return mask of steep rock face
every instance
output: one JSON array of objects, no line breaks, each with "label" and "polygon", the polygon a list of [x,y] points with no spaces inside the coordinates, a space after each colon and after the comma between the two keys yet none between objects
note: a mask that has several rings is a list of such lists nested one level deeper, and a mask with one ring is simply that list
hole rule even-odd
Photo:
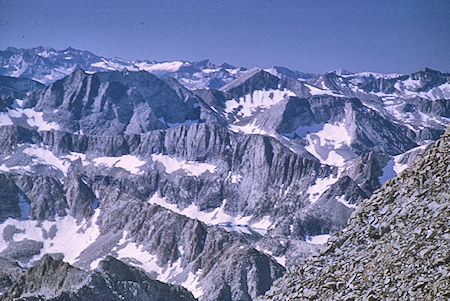
[{"label": "steep rock face", "polygon": [[366,92],[373,93],[395,94],[400,96],[430,98],[434,100],[439,99],[445,99],[448,95],[446,91],[445,85],[447,85],[450,78],[449,74],[426,68],[423,70],[407,75],[390,78],[378,78],[372,81],[358,84],[359,88]]},{"label": "steep rock face", "polygon": [[171,81],[165,82],[144,71],[138,72],[110,72],[91,74],[86,74],[82,70],[78,70],[67,77],[38,92],[34,93],[27,98],[24,104],[25,108],[33,107],[35,111],[44,112],[44,119],[56,121],[62,129],[74,132],[81,132],[93,135],[103,134],[110,135],[141,133],[156,129],[167,128],[174,124],[190,123],[205,120],[217,121],[213,111],[208,110],[203,101],[187,90]]},{"label": "steep rock face", "polygon": [[55,260],[47,254],[23,276],[21,276],[11,289],[1,296],[1,300],[107,300],[186,300],[195,300],[191,294],[181,287],[165,284],[152,279],[142,271],[127,265],[109,256],[100,263],[100,267],[97,271],[89,272],[78,269],[60,260]]},{"label": "steep rock face", "polygon": [[41,176],[35,175],[31,176],[27,175],[17,175],[15,178],[15,183],[23,192],[30,201],[30,217],[39,220],[53,220],[56,215],[64,216],[68,208],[63,185],[56,179],[48,176]]},{"label": "steep rock face", "polygon": [[[227,247],[223,251],[223,255],[220,262],[213,266],[211,270],[203,280],[204,281],[211,284],[206,289],[206,294],[211,297],[207,300],[253,300],[268,290],[275,279],[280,278],[283,272],[265,255],[263,255],[255,250],[235,244]],[[247,286],[247,290],[242,289],[243,285]],[[224,281],[221,279],[233,279],[230,281]]]},{"label": "steep rock face", "polygon": [[450,80],[450,74],[446,73],[442,73],[438,71],[430,69],[431,68],[423,68],[425,69],[418,72],[412,73],[410,76],[411,80],[417,81],[421,84],[414,88],[417,91],[426,91],[435,86],[438,86],[445,83]]},{"label": "steep rock face", "polygon": [[[154,131],[141,135],[129,135],[108,137],[79,135],[60,132],[40,132],[36,139],[56,153],[64,155],[72,152],[95,156],[117,156],[132,154],[149,158],[155,152],[189,161],[214,163],[218,170],[209,177],[186,178],[183,173],[167,174],[158,162],[154,165],[159,172],[150,168],[147,176],[152,185],[147,185],[144,193],[140,180],[135,184],[125,178],[119,180],[128,191],[132,191],[148,198],[156,191],[173,203],[178,203],[181,207],[189,205],[193,199],[197,206],[204,209],[220,207],[224,198],[227,202],[225,209],[230,213],[252,215],[258,213],[262,215],[271,210],[270,214],[275,216],[285,214],[298,205],[303,206],[307,201],[304,195],[294,193],[298,190],[303,191],[318,177],[325,178],[337,172],[333,167],[323,166],[310,156],[301,156],[294,153],[281,144],[275,139],[258,135],[248,136],[231,133],[222,127],[209,125],[205,123],[179,127],[162,131]],[[243,179],[233,182],[230,178],[229,172],[238,175]],[[73,161],[72,166],[83,172],[83,165]],[[261,198],[265,198],[266,202],[253,202]],[[280,186],[287,192],[280,195]],[[280,197],[290,202],[279,202]],[[29,192],[33,188],[23,188]],[[9,136],[9,140],[18,139]],[[214,198],[215,202],[207,206]],[[15,135],[18,128],[10,135]],[[68,205],[61,205],[60,210]],[[32,215],[37,209],[32,209]],[[278,202],[274,209],[273,204]]]},{"label": "steep rock face", "polygon": [[78,66],[84,67],[96,62],[101,61],[99,57],[88,51],[82,51],[74,49],[70,47],[64,50],[58,52],[54,49],[40,46],[32,49],[18,49],[13,47],[9,47],[5,50],[0,52],[0,71],[2,75],[6,75],[18,77],[33,78],[43,83],[48,84],[65,76],[72,71]]},{"label": "steep rock face", "polygon": [[22,274],[26,272],[26,269],[22,268],[16,261],[8,258],[2,257],[0,257],[0,291],[3,292],[5,291],[13,285],[18,279]]},{"label": "steep rock face", "polygon": [[[128,187],[127,182],[122,182],[112,177],[102,177],[98,175],[91,178],[84,176],[73,174],[61,183],[56,179],[46,176],[37,176],[17,175],[7,178],[12,180],[20,186],[24,198],[29,199],[31,209],[30,218],[45,221],[37,224],[33,240],[27,239],[18,240],[16,235],[29,237],[30,233],[23,229],[18,221],[8,220],[9,224],[1,233],[6,244],[0,255],[26,265],[35,257],[49,248],[54,252],[62,250],[68,257],[62,253],[58,255],[80,267],[87,269],[94,267],[99,260],[109,255],[117,256],[130,263],[147,268],[153,275],[172,283],[182,284],[191,279],[190,273],[196,277],[197,285],[192,287],[201,292],[202,300],[221,300],[214,289],[210,289],[209,281],[214,279],[216,287],[230,287],[229,291],[222,292],[232,300],[239,300],[241,295],[249,300],[253,299],[267,291],[275,279],[279,278],[284,272],[284,268],[269,256],[254,249],[250,244],[258,234],[246,235],[227,231],[216,226],[208,226],[201,222],[175,213],[147,202],[148,192],[133,191],[145,182],[134,183],[135,188]],[[85,239],[90,242],[81,250],[77,244],[74,248],[80,251],[67,251],[66,240],[71,230],[76,232],[74,239],[79,244],[83,243],[75,237],[85,232]],[[71,216],[65,216],[66,212],[77,220],[78,225],[73,222]],[[70,255],[74,252],[79,252],[78,256]],[[56,196],[51,200],[47,199],[52,195]],[[230,270],[230,266],[235,266],[235,270]],[[96,217],[90,217],[96,211]],[[146,257],[138,256],[146,253]],[[139,251],[132,251],[134,247]]]},{"label": "steep rock face", "polygon": [[[423,132],[418,130],[416,132],[405,126],[386,118],[384,111],[365,106],[352,92],[350,88],[335,89],[336,84],[327,88],[324,79],[317,79],[322,88],[315,88],[302,82],[282,79],[276,81],[265,75],[263,70],[252,69],[239,78],[222,88],[224,95],[219,96],[203,93],[209,99],[209,103],[217,105],[216,110],[222,112],[233,125],[232,130],[255,134],[282,135],[289,138],[300,138],[307,141],[311,148],[316,148],[315,152],[326,158],[329,151],[326,141],[312,147],[316,133],[320,138],[320,133],[330,135],[326,128],[331,125],[333,127],[344,127],[350,140],[348,147],[337,151],[345,158],[352,157],[352,151],[358,154],[373,151],[391,154],[398,154],[417,146],[416,142],[421,143],[428,137],[433,137],[438,132],[442,134],[442,130],[436,132],[427,128]],[[285,92],[285,98],[280,100],[280,95],[274,96],[273,89]],[[262,108],[254,109],[254,102],[262,102]],[[225,100],[225,105],[218,105]],[[308,134],[312,141],[308,139]]]},{"label": "steep rock face", "polygon": [[194,90],[193,92],[200,97],[211,107],[213,107],[220,112],[223,112],[224,106],[225,108],[226,95],[225,93],[218,90],[210,89],[197,89],[199,90]]},{"label": "steep rock face", "polygon": [[0,221],[2,221],[9,217],[17,218],[15,217],[21,217],[21,210],[19,206],[20,199],[19,196],[19,189],[15,184],[13,180],[12,180],[4,174],[0,174],[0,187],[3,187],[0,191]]},{"label": "steep rock face", "polygon": [[414,140],[415,136],[414,132],[403,126],[394,123],[384,118],[374,110],[369,110],[356,98],[349,99],[326,96],[318,96],[310,99],[310,105],[317,123],[322,122],[329,122],[333,123],[345,121],[345,127],[348,131],[352,139],[351,146],[359,153],[371,151],[383,152],[391,154],[396,154],[401,153],[415,146]]},{"label": "steep rock face", "polygon": [[[120,251],[128,243],[133,243],[142,246],[141,250],[156,256],[156,264],[168,269],[175,264],[181,270],[166,279],[171,282],[183,283],[189,273],[196,274],[199,278],[196,289],[201,289],[201,300],[220,300],[215,289],[211,289],[209,280],[214,279],[215,287],[230,286],[229,300],[239,300],[239,296],[246,296],[251,299],[262,294],[269,289],[274,280],[280,277],[284,272],[284,268],[268,256],[257,251],[238,235],[214,226],[207,226],[203,223],[171,212],[163,208],[138,200],[116,188],[105,186],[97,186],[96,190],[103,196],[100,201],[101,211],[98,222],[103,239],[99,239],[83,251],[76,265],[88,267],[95,258],[110,254],[111,250],[107,247],[110,241],[122,236],[122,246],[119,242],[116,252],[127,260],[126,255]],[[242,272],[234,272],[230,270],[230,266],[235,266],[236,271]],[[135,259],[129,258],[130,262],[137,263]],[[246,275],[243,279],[242,273]],[[270,276],[266,275],[267,270]]]},{"label": "steep rock face", "polygon": [[428,114],[432,116],[450,118],[450,105],[448,101],[444,99],[429,100],[425,99],[421,99],[419,100],[414,100],[404,106],[403,109],[404,112],[410,112],[419,111],[425,114]]},{"label": "steep rock face", "polygon": [[[281,116],[281,121],[276,127],[277,132],[281,134],[294,132],[300,126],[305,126],[310,125],[316,122],[314,114],[311,110],[311,107],[308,101],[305,99],[290,97],[285,104],[285,108],[282,108],[283,113]],[[275,113],[274,116],[278,116]]]},{"label": "steep rock face", "polygon": [[447,162],[449,161],[450,129],[445,134],[413,164],[396,178],[387,182],[381,189],[377,191],[355,211],[349,221],[347,228],[333,236],[329,241],[326,249],[318,256],[307,259],[304,263],[293,269],[277,283],[264,299],[273,300],[297,299],[302,300],[314,299],[333,300],[346,298],[353,300],[364,298],[370,300],[387,299],[446,300],[450,296],[447,265],[449,257],[448,247],[449,241],[448,218],[449,192],[449,170]]},{"label": "steep rock face", "polygon": [[0,97],[5,97],[10,96],[15,98],[22,99],[27,95],[27,93],[35,91],[43,88],[45,86],[40,83],[30,79],[24,78],[20,78],[5,76],[0,76]]},{"label": "steep rock face", "polygon": [[38,142],[40,138],[38,134],[35,132],[19,126],[13,125],[4,125],[0,127],[0,153],[3,154],[9,153],[14,150],[17,145],[25,143],[31,143]]},{"label": "steep rock face", "polygon": [[399,80],[405,80],[409,77],[407,76],[400,76],[402,77],[392,79],[380,78],[378,78],[373,81],[367,83],[363,83],[359,85],[360,88],[367,92],[374,92],[391,93],[395,92],[395,83]]},{"label": "steep rock face", "polygon": [[306,73],[297,71],[294,71],[282,66],[274,66],[273,68],[266,70],[268,72],[274,75],[283,78],[297,79],[295,80],[302,79],[306,79],[314,77],[314,74],[310,73]]},{"label": "steep rock face", "polygon": [[226,92],[233,97],[239,97],[243,95],[250,94],[255,90],[272,89],[277,89],[279,84],[280,80],[279,78],[259,68],[253,68],[245,73],[238,79],[220,88],[220,90]]},{"label": "steep rock face", "polygon": [[92,215],[94,210],[98,207],[98,201],[90,188],[84,182],[79,176],[75,174],[71,174],[67,180],[66,178],[66,198],[67,204],[69,208],[69,214],[76,218],[86,218]]},{"label": "steep rock face", "polygon": [[363,154],[356,159],[351,166],[344,171],[344,174],[347,175],[356,182],[361,189],[369,196],[372,192],[380,187],[382,183],[379,182],[379,177],[383,175],[382,169],[390,159],[389,155],[373,152],[368,152]]},{"label": "steep rock face", "polygon": [[163,81],[177,94],[179,98],[184,100],[185,102],[189,102],[193,103],[194,107],[199,106],[200,108],[200,120],[208,123],[215,124],[226,125],[225,121],[207,106],[205,105],[205,101],[195,93],[189,90],[179,83],[175,78],[169,77]]},{"label": "steep rock face", "polygon": [[[26,263],[30,261],[34,256],[39,255],[41,250],[43,247],[43,243],[36,241],[27,239],[18,242],[12,241],[8,244],[7,248],[1,252],[0,251],[0,256],[10,259],[14,260],[22,266],[26,266]],[[21,232],[15,229],[11,231],[16,230],[16,233]],[[4,237],[7,233],[3,233]]]},{"label": "steep rock face", "polygon": [[355,93],[351,88],[352,88],[351,82],[343,76],[339,75],[334,72],[329,72],[322,75],[317,76],[307,80],[307,82],[313,85],[322,89],[333,91],[334,93],[339,94],[345,95],[348,97],[353,97]]},{"label": "steep rock face", "polygon": [[336,232],[345,227],[348,219],[356,206],[368,197],[350,177],[344,176],[326,190],[314,204],[310,206],[303,212],[298,213],[294,218],[292,223],[294,228],[293,231],[294,237],[301,238],[309,236],[319,235]]}]

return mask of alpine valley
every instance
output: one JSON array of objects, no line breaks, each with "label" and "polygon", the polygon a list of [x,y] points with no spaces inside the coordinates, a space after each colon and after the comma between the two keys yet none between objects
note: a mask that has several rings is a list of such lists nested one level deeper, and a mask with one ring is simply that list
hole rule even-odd
[{"label": "alpine valley", "polygon": [[[280,300],[318,298],[343,299],[324,286],[331,276],[318,266],[319,260],[333,266],[374,251],[371,225],[403,209],[400,203],[419,198],[415,192],[401,192],[412,185],[405,174],[415,176],[423,166],[438,166],[427,172],[443,171],[441,182],[448,186],[448,134],[433,146],[445,131],[450,119],[450,74],[426,68],[411,74],[355,73],[339,70],[317,75],[275,66],[269,69],[236,67],[228,64],[216,65],[207,60],[198,62],[181,61],[159,62],[147,60],[128,61],[118,58],[107,58],[71,48],[60,50],[43,47],[20,49],[10,47],[0,53],[0,300],[253,300],[265,298]],[[448,190],[421,206],[445,212],[435,218],[448,217]],[[428,164],[434,150],[439,149],[441,164]],[[385,201],[387,210],[380,216],[373,214],[375,202],[380,210]],[[369,246],[354,237],[367,233]],[[351,251],[342,255],[337,251],[342,244]],[[423,299],[446,295],[433,295],[431,287]],[[410,219],[415,210],[412,205],[407,207]],[[396,202],[391,195],[398,192],[401,196]],[[328,247],[323,244],[334,234]]]}]

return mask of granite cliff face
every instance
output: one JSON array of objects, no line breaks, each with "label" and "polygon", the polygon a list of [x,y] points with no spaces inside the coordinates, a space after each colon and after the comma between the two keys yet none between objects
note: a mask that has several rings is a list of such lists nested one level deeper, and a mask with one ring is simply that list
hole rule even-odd
[{"label": "granite cliff face", "polygon": [[[288,267],[301,263],[334,233],[343,229],[358,205],[391,178],[405,169],[443,133],[449,117],[448,75],[428,69],[412,75],[383,75],[368,73],[332,72],[318,76],[303,74],[278,67],[264,70],[257,68],[237,71],[228,65],[217,67],[208,62],[151,63],[104,60],[90,53],[68,49],[72,59],[62,63],[60,58],[65,53],[43,48],[27,50],[10,49],[0,54],[0,73],[16,76],[13,95],[10,86],[0,102],[0,290],[6,292],[3,297],[21,296],[17,282],[23,273],[22,284],[32,280],[30,267],[47,253],[59,260],[55,265],[74,275],[99,275],[91,285],[98,285],[113,295],[122,294],[117,285],[107,289],[108,277],[97,270],[103,260],[115,262],[110,256],[129,265],[142,269],[150,279],[183,286],[200,300],[253,300],[265,294]],[[366,87],[381,79],[392,82],[392,89],[381,92]],[[133,278],[136,296],[142,297],[149,293],[142,279]],[[46,88],[26,78],[46,78]],[[111,269],[128,269],[118,263],[111,265]],[[71,297],[61,290],[59,299]],[[75,62],[88,72],[74,68]],[[200,89],[192,91],[188,82]],[[46,282],[54,281],[50,272]],[[83,299],[84,290],[76,297]],[[76,277],[62,281],[78,281]]]},{"label": "granite cliff face", "polygon": [[0,298],[4,300],[124,300],[156,300],[160,301],[169,300],[180,301],[197,300],[187,290],[179,286],[165,284],[150,278],[142,271],[125,264],[109,256],[100,262],[98,269],[88,272],[76,268],[60,260],[56,260],[46,254],[40,261],[25,274],[21,276],[12,288]]},{"label": "granite cliff face", "polygon": [[428,300],[446,300],[450,297],[448,272],[450,234],[448,229],[450,189],[448,179],[450,175],[448,166],[450,143],[450,129],[432,147],[420,156],[417,161],[395,178],[387,182],[368,199],[363,202],[353,213],[346,228],[331,237],[326,247],[319,255],[305,259],[302,264],[292,268],[284,277],[278,280],[270,292],[262,299],[273,300],[309,300],[313,299],[328,300],[397,300],[401,299]]}]

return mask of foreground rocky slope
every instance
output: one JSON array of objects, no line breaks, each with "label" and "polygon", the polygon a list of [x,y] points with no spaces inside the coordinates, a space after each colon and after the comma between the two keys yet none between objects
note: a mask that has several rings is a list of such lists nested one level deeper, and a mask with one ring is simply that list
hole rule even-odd
[{"label": "foreground rocky slope", "polygon": [[278,281],[264,299],[269,300],[306,300],[310,299],[331,300],[446,300],[450,297],[449,269],[450,251],[449,209],[450,201],[450,169],[448,163],[450,159],[450,128],[444,136],[430,149],[425,152],[415,163],[395,178],[389,181],[359,206],[350,219],[347,227],[343,231],[332,236],[325,250],[319,255],[308,259],[302,264],[292,269]]},{"label": "foreground rocky slope", "polygon": [[108,257],[100,262],[98,269],[88,272],[76,268],[60,260],[56,260],[47,254],[41,260],[16,282],[10,290],[1,296],[0,300],[52,300],[56,301],[69,300],[127,300],[142,301],[146,300],[165,301],[171,300],[176,301],[192,301],[197,300],[187,290],[179,286],[165,284],[152,279],[142,271],[120,262],[112,257]]}]

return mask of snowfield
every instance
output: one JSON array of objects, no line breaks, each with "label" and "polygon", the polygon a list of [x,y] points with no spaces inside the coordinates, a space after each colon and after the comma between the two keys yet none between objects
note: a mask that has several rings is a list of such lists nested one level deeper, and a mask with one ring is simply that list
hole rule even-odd
[{"label": "snowfield", "polygon": [[232,113],[236,113],[239,118],[247,117],[251,116],[258,110],[266,109],[278,103],[284,99],[289,96],[295,96],[296,94],[289,90],[285,89],[281,90],[276,90],[271,89],[267,90],[256,90],[251,93],[253,94],[248,94],[244,97],[240,97],[238,100],[234,99],[229,100],[225,102],[225,110],[224,110],[226,114]]},{"label": "snowfield", "polygon": [[[64,256],[64,260],[72,264],[77,261],[78,257],[82,251],[95,241],[100,234],[99,228],[96,222],[100,213],[100,209],[96,209],[93,216],[89,219],[81,221],[77,221],[74,217],[68,215],[63,217],[57,216],[54,221],[50,221],[46,220],[42,222],[35,220],[21,220],[9,218],[0,225],[0,233],[4,233],[4,229],[9,226],[17,229],[16,233],[12,235],[12,240],[18,242],[25,240],[32,240],[44,243],[40,253],[27,262],[22,262],[23,265],[28,267],[36,260],[37,260],[47,253],[62,253]],[[8,244],[4,235],[0,235],[0,252],[7,248]]]},{"label": "snowfield", "polygon": [[153,161],[161,163],[164,167],[167,173],[170,174],[179,170],[183,170],[189,175],[194,176],[198,176],[206,172],[213,173],[215,172],[217,167],[211,164],[184,160],[178,159],[167,155],[159,154],[152,154],[151,156]]}]

